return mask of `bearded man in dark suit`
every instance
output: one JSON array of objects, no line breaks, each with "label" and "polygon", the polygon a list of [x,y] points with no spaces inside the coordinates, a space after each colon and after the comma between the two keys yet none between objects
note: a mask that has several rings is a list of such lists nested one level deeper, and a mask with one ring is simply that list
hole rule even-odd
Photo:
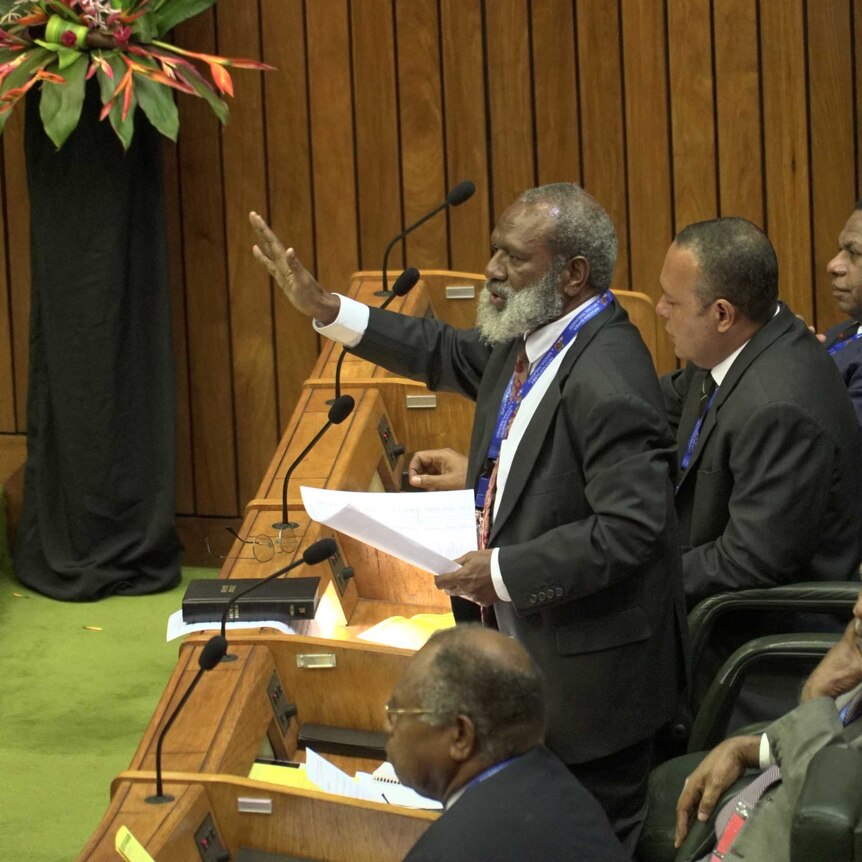
[{"label": "bearded man in dark suit", "polygon": [[577,185],[560,183],[527,191],[502,214],[491,236],[492,249],[475,329],[461,331],[433,319],[410,318],[364,306],[324,290],[254,213],[251,219],[259,240],[254,252],[298,309],[316,320],[316,327],[364,358],[437,389],[456,391],[477,402],[467,473],[467,487],[476,489],[481,549],[459,558],[460,570],[437,578],[437,587],[493,610],[500,630],[518,639],[545,673],[548,695],[548,745],[603,805],[618,836],[632,852],[643,818],[654,736],[674,715],[684,680],[684,616],[672,481],[675,452],[651,358],[639,335],[609,291],[616,255],[616,233],[604,209]]}]

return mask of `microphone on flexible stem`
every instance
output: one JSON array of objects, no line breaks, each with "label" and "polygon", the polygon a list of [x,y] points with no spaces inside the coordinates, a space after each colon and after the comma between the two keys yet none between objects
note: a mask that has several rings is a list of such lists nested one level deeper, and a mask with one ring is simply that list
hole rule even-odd
[{"label": "microphone on flexible stem", "polygon": [[227,653],[226,626],[231,610],[240,598],[283,575],[303,564],[311,566],[320,563],[336,554],[338,549],[335,540],[331,538],[319,540],[308,547],[302,554],[302,558],[276,571],[265,578],[234,594],[226,604],[222,614],[220,635],[213,637],[207,645],[217,640],[223,643],[223,650],[217,660],[228,662],[236,660],[236,655]]},{"label": "microphone on flexible stem", "polygon": [[274,529],[281,531],[285,529],[295,530],[300,524],[288,520],[287,509],[287,499],[288,483],[293,471],[321,438],[331,425],[337,425],[344,421],[351,413],[355,405],[353,397],[349,395],[344,395],[335,399],[329,409],[327,421],[289,467],[283,482],[281,521],[272,525]]},{"label": "microphone on flexible stem", "polygon": [[387,276],[388,257],[395,244],[442,210],[452,206],[458,206],[468,200],[475,192],[475,185],[472,181],[466,180],[459,183],[449,191],[444,202],[433,209],[416,222],[405,229],[391,240],[384,251],[382,271],[382,289],[376,295],[383,296],[389,296]]},{"label": "microphone on flexible stem", "polygon": [[[408,267],[397,278],[392,290],[379,308],[386,309],[395,298],[405,296],[413,288],[420,278],[420,271],[414,267]],[[341,370],[347,352],[343,347],[338,358],[335,371],[335,398],[326,402],[331,405],[341,394]]]},{"label": "microphone on flexible stem", "polygon": [[173,796],[164,794],[162,778],[162,749],[165,736],[191,695],[204,673],[217,665],[227,652],[227,642],[223,634],[211,638],[204,646],[199,657],[199,669],[194,678],[160,732],[156,748],[156,794],[145,798],[148,804],[161,804],[175,800]]}]

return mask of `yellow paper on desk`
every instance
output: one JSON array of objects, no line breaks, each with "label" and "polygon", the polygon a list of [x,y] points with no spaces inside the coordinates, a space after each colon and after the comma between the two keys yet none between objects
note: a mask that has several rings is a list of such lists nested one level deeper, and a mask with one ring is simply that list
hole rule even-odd
[{"label": "yellow paper on desk", "polygon": [[358,636],[360,639],[379,644],[417,650],[421,648],[435,631],[454,626],[455,622],[452,612],[441,614],[417,614],[410,618],[399,616],[390,617],[373,626]]},{"label": "yellow paper on desk", "polygon": [[318,787],[308,779],[305,768],[305,764],[301,764],[297,767],[277,764],[267,764],[255,762],[249,774],[249,779],[295,788],[319,791]]},{"label": "yellow paper on desk", "polygon": [[122,858],[128,862],[155,862],[155,860],[132,834],[127,827],[121,826],[117,832],[115,839],[115,848]]}]

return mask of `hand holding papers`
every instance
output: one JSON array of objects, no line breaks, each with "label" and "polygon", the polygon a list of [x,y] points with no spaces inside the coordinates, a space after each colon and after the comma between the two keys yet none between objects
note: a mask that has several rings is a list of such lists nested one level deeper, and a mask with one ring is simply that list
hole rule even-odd
[{"label": "hand holding papers", "polygon": [[477,548],[474,497],[470,490],[442,492],[431,494],[401,493],[369,493],[336,491],[302,486],[301,491],[303,504],[309,516],[314,520],[436,575],[455,571],[460,567],[452,560]]}]

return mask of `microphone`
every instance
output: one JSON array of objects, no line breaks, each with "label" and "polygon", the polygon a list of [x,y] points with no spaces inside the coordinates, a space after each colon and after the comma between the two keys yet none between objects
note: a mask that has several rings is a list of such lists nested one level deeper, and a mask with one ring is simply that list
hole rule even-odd
[{"label": "microphone", "polygon": [[162,753],[163,743],[166,735],[197,685],[204,673],[217,665],[225,655],[227,650],[227,642],[223,635],[215,635],[205,644],[199,657],[199,669],[174,710],[160,732],[156,748],[156,794],[146,797],[145,801],[150,804],[160,804],[174,801],[174,796],[163,794],[162,767]]},{"label": "microphone", "polygon": [[395,244],[442,210],[451,206],[458,206],[467,201],[475,192],[475,185],[472,181],[466,180],[459,183],[449,191],[444,202],[433,209],[413,224],[406,228],[391,240],[384,251],[382,271],[382,289],[377,295],[388,296],[387,269],[389,255]]},{"label": "microphone", "polygon": [[[413,288],[420,278],[420,271],[414,267],[408,267],[397,278],[392,290],[379,308],[386,309],[396,297],[404,296]],[[335,372],[335,399],[326,402],[332,404],[341,394],[341,370],[347,352],[343,347],[337,362]]]},{"label": "microphone", "polygon": [[355,405],[353,397],[349,395],[343,395],[335,399],[329,409],[327,421],[289,467],[283,482],[281,521],[272,525],[274,529],[281,531],[285,529],[295,530],[300,524],[288,520],[287,511],[287,499],[288,483],[291,475],[294,470],[321,438],[331,425],[337,425],[343,422],[351,413]]},{"label": "microphone", "polygon": [[220,638],[225,641],[225,653],[226,651],[226,624],[231,610],[238,600],[245,595],[282,575],[287,573],[301,565],[315,565],[333,556],[337,551],[337,544],[333,538],[320,539],[308,547],[303,553],[301,559],[295,561],[289,565],[278,570],[270,575],[233,595],[226,604],[222,614]]}]

